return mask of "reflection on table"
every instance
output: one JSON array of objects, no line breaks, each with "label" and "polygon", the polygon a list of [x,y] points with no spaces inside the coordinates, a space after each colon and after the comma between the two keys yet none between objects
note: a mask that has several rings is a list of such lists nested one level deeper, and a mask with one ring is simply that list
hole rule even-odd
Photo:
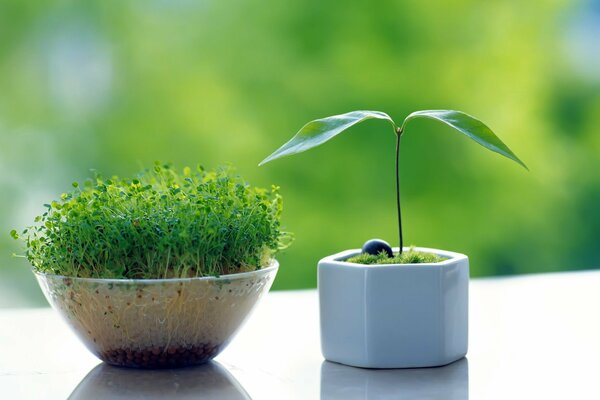
[{"label": "reflection on table", "polygon": [[247,400],[251,398],[233,376],[222,366],[218,362],[212,361],[197,367],[162,370],[140,370],[114,367],[103,363],[92,369],[71,394],[70,399],[174,399],[242,399]]},{"label": "reflection on table", "polygon": [[468,360],[464,358],[446,366],[434,368],[404,369],[365,369],[346,366],[340,364],[324,361],[321,366],[321,400],[336,399],[352,400],[357,399],[363,400],[372,399],[394,399],[398,398],[419,399],[468,400],[469,382]]}]

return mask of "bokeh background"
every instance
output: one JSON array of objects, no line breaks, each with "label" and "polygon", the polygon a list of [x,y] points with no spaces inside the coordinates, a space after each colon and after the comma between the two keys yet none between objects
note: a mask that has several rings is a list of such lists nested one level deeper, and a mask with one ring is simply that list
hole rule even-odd
[{"label": "bokeh background", "polygon": [[530,166],[530,173],[433,121],[415,121],[404,136],[401,166],[405,235],[408,243],[463,252],[471,257],[472,277],[587,269],[600,265],[600,1],[581,0],[499,1],[464,0],[424,2],[391,1],[347,2],[316,0],[264,1],[159,0],[70,2],[64,1],[7,0],[0,2],[0,290],[0,307],[43,305],[44,301],[25,260],[11,256],[24,250],[8,236],[12,228],[22,229],[43,211],[42,204],[68,190],[72,181],[84,179],[92,168],[107,174],[129,175],[159,159],[180,166],[202,164],[210,168],[230,161],[255,186],[281,185],[285,203],[284,225],[296,234],[295,244],[279,257],[282,266],[274,289],[308,288],[316,285],[316,262],[323,256],[360,245],[373,236],[396,242],[394,198],[394,136],[384,121],[370,121],[313,151],[258,167],[257,163],[291,137],[308,120],[358,109],[384,110],[399,122],[412,110],[435,108],[461,109],[482,119]]}]

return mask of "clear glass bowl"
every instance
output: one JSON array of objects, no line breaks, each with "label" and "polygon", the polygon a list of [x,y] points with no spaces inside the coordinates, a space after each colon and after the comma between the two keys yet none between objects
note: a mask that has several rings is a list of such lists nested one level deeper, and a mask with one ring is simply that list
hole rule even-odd
[{"label": "clear glass bowl", "polygon": [[91,352],[107,363],[118,366],[142,368],[172,368],[200,364],[212,359],[224,349],[244,322],[257,302],[270,288],[278,269],[278,262],[273,260],[271,266],[256,271],[212,277],[169,279],[106,279],[76,278],[34,272],[41,287],[50,304],[56,309]]}]

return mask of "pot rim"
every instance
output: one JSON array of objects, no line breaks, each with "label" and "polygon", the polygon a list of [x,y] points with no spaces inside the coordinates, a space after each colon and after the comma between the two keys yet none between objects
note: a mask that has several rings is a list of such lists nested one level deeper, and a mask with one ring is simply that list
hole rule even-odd
[{"label": "pot rim", "polygon": [[213,276],[182,278],[132,279],[106,278],[88,278],[68,276],[41,272],[32,267],[32,271],[36,276],[44,278],[61,279],[71,279],[69,280],[91,283],[104,283],[127,284],[149,284],[172,283],[182,282],[203,281],[219,281],[243,279],[252,277],[256,275],[262,275],[279,269],[279,262],[274,258],[272,258],[268,267],[262,268],[257,270],[239,273],[221,275],[217,277]]},{"label": "pot rim", "polygon": [[[469,259],[465,254],[450,251],[424,247],[414,247],[414,250],[427,253],[435,254],[442,257],[446,257],[445,260],[435,263],[382,264],[368,264],[370,265],[347,262],[345,260],[353,256],[358,255],[363,251],[360,249],[352,249],[343,251],[326,257],[320,260],[319,263],[324,262],[333,263],[349,267],[358,268],[367,268],[371,269],[376,268],[387,268],[400,266],[405,267],[440,267],[448,265],[464,259]],[[395,246],[392,250],[396,253],[400,248]],[[411,247],[403,247],[403,251],[407,251]]]}]

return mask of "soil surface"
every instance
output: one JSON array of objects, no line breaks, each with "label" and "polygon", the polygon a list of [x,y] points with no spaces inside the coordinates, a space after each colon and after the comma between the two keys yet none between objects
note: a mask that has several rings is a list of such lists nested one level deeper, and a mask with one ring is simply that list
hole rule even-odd
[{"label": "soil surface", "polygon": [[156,347],[141,349],[129,349],[123,348],[106,351],[98,355],[102,360],[112,365],[124,367],[143,368],[147,368],[152,369],[182,367],[205,363],[213,358],[220,352],[220,345],[213,345],[207,344],[196,346],[187,347],[171,346],[167,348]]}]

